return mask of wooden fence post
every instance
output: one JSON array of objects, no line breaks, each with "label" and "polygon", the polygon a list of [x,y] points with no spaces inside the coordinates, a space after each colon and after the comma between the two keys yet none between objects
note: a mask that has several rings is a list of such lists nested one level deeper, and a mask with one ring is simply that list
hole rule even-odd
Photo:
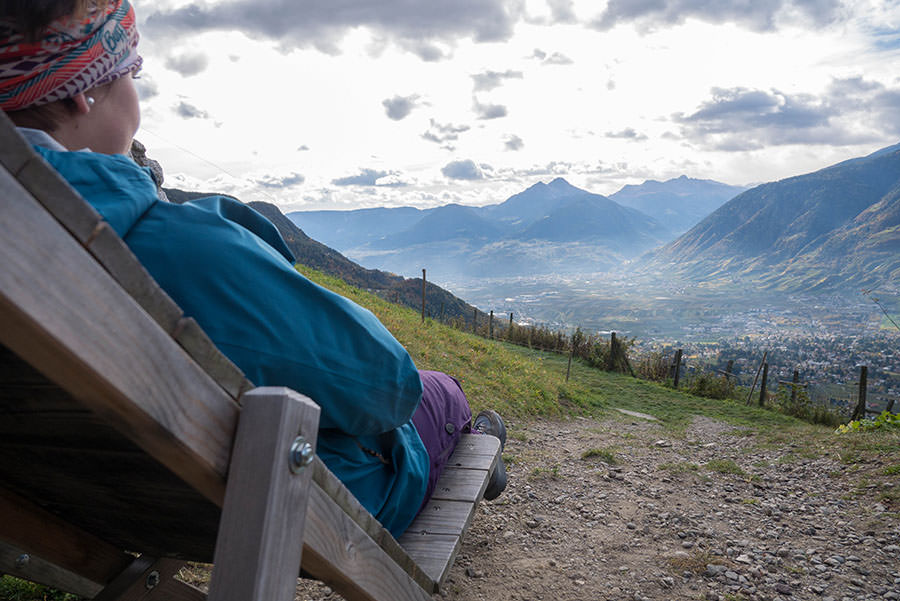
[{"label": "wooden fence post", "polygon": [[767,394],[768,363],[766,362],[763,366],[762,379],[760,388],[759,405],[760,407],[764,407]]},{"label": "wooden fence post", "polygon": [[679,348],[676,352],[674,363],[674,380],[673,384],[676,389],[679,387],[680,373],[680,369],[682,357],[683,350]]},{"label": "wooden fence post", "polygon": [[746,401],[746,405],[750,405],[753,392],[754,392],[759,376],[763,366],[766,362],[767,356],[767,351],[764,351],[763,358],[757,371]]},{"label": "wooden fence post", "polygon": [[851,417],[851,421],[865,418],[866,412],[867,380],[867,366],[863,365],[860,368],[859,393],[857,406],[855,408]]},{"label": "wooden fence post", "polygon": [[614,360],[616,349],[616,345],[617,341],[615,332],[611,332],[610,337],[610,347],[605,367],[607,371],[613,371],[614,365]]},{"label": "wooden fence post", "polygon": [[494,314],[493,310],[490,311],[489,320],[489,338],[493,340],[493,326]]},{"label": "wooden fence post", "polygon": [[475,308],[473,312],[473,333],[477,333],[477,308]]},{"label": "wooden fence post", "polygon": [[444,314],[444,303],[442,300],[440,307],[440,316],[439,321],[442,322],[443,322]]},{"label": "wooden fence post", "polygon": [[895,399],[890,399],[890,400],[885,410],[889,413],[893,413],[893,409],[895,401]]},{"label": "wooden fence post", "polygon": [[575,352],[574,335],[572,341],[571,347],[572,347],[569,355],[566,376],[566,382],[570,381],[569,380],[570,372],[572,361]]},{"label": "wooden fence post", "polygon": [[424,324],[425,319],[426,297],[426,270],[424,267],[422,270],[422,312],[421,319]]},{"label": "wooden fence post", "polygon": [[791,401],[791,405],[794,406],[797,400],[797,391],[799,383],[799,371],[794,369],[792,380]]}]

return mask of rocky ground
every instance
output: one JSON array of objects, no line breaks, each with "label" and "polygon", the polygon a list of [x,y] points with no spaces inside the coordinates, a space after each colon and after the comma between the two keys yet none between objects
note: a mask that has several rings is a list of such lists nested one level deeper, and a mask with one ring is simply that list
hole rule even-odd
[{"label": "rocky ground", "polygon": [[[563,421],[534,421],[510,424],[510,437],[504,454],[509,464],[510,483],[506,493],[494,502],[483,502],[440,597],[450,600],[636,600],[691,599],[727,601],[752,600],[900,600],[900,522],[897,504],[899,473],[875,459],[834,451],[824,446],[774,439],[757,430],[738,428],[700,416],[684,429],[662,428],[657,422],[630,414],[600,421],[579,418]],[[298,600],[339,599],[326,586],[304,582],[298,589]]]}]

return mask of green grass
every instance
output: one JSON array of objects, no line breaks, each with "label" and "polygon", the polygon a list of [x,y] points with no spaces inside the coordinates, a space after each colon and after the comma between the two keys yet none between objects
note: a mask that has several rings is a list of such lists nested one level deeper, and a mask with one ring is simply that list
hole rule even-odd
[{"label": "green grass", "polygon": [[712,554],[707,551],[695,550],[688,555],[670,558],[668,561],[674,572],[680,576],[682,572],[688,571],[696,575],[702,574],[706,570],[706,566],[712,564],[720,565],[724,563],[723,558]]},{"label": "green grass", "polygon": [[530,440],[529,435],[525,432],[521,430],[509,430],[508,433],[508,438],[514,440],[521,442],[526,442]]},{"label": "green grass", "polygon": [[71,594],[63,593],[47,587],[29,582],[24,581],[8,576],[0,576],[0,598],[4,601],[79,601],[81,598]]},{"label": "green grass", "polygon": [[531,481],[539,480],[547,478],[554,479],[554,480],[559,478],[559,465],[555,465],[548,467],[536,467],[532,469],[527,478]]},{"label": "green grass", "polygon": [[610,465],[614,465],[618,463],[618,461],[615,455],[615,449],[611,448],[592,448],[583,452],[581,456],[582,459],[586,459],[597,458]]},{"label": "green grass", "polygon": [[706,470],[707,470],[725,474],[730,474],[743,476],[747,474],[733,460],[727,459],[718,459],[716,460],[712,460],[703,465]]},{"label": "green grass", "polygon": [[300,271],[318,283],[337,292],[372,311],[406,348],[419,368],[446,372],[457,378],[463,387],[474,412],[487,408],[495,409],[505,416],[549,416],[569,414],[598,414],[605,408],[604,398],[594,394],[584,383],[565,383],[565,369],[558,369],[556,363],[520,350],[517,346],[487,340],[428,319],[423,324],[420,314],[350,286],[341,280],[301,267]]},{"label": "green grass", "polygon": [[700,466],[694,463],[683,461],[685,462],[666,463],[660,464],[657,469],[667,471],[673,473],[694,473],[699,471]]}]

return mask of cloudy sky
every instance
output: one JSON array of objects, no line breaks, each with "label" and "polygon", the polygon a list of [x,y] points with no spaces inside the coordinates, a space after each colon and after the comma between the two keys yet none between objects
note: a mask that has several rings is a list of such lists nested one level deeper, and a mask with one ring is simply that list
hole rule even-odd
[{"label": "cloudy sky", "polygon": [[144,120],[138,136],[163,165],[170,187],[233,193],[242,199],[276,202],[285,210],[408,205],[426,207],[452,202],[480,205],[498,202],[536,182],[560,176],[595,193],[611,194],[626,184],[685,175],[742,185],[774,180],[817,169],[900,141],[900,8],[895,0],[522,0],[290,0],[156,1],[136,0],[145,66],[139,85]]}]

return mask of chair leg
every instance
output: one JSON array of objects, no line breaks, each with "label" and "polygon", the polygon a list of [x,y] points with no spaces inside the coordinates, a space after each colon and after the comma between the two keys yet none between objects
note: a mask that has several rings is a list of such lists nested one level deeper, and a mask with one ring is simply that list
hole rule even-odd
[{"label": "chair leg", "polygon": [[[211,601],[292,601],[299,572],[307,505],[312,470],[301,457],[312,459],[318,429],[319,407],[309,399],[285,388],[259,388],[242,395],[242,408],[230,464],[225,499],[215,551],[209,597]],[[301,455],[303,441],[297,437],[302,436],[309,445]]]}]

